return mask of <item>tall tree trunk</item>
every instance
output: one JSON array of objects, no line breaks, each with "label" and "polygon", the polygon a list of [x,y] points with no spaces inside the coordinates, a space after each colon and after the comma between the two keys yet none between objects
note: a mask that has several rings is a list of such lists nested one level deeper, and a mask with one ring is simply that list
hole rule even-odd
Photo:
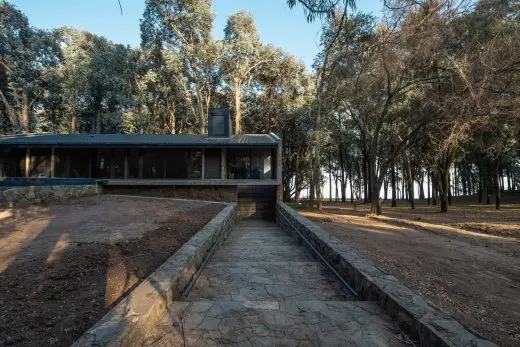
[{"label": "tall tree trunk", "polygon": [[495,206],[498,211],[500,208],[501,203],[500,198],[501,193],[500,180],[500,159],[497,159],[494,166],[494,177],[495,197]]},{"label": "tall tree trunk", "polygon": [[377,215],[382,215],[382,209],[380,201],[380,193],[382,182],[382,180],[378,180],[376,176],[376,169],[375,156],[369,156],[370,177],[371,185],[370,183],[371,192],[370,190],[371,209],[371,213],[375,213]]},{"label": "tall tree trunk", "polygon": [[331,162],[330,155],[329,157],[329,202],[332,202],[332,173]]},{"label": "tall tree trunk", "polygon": [[448,199],[450,187],[449,186],[449,166],[446,166],[440,170],[439,175],[439,194],[441,209],[440,213],[444,213],[448,212]]},{"label": "tall tree trunk", "polygon": [[437,205],[438,191],[437,184],[438,186],[438,181],[437,177],[434,176],[436,175],[432,175],[432,205],[435,206]]},{"label": "tall tree trunk", "polygon": [[384,190],[384,201],[386,202],[388,199],[388,186],[389,184],[387,175],[385,175],[384,184],[383,182]]},{"label": "tall tree trunk", "polygon": [[70,130],[73,135],[76,131],[77,127],[77,93],[75,89],[73,92],[72,102],[71,105],[71,128]]},{"label": "tall tree trunk", "polygon": [[241,86],[239,82],[235,81],[235,133],[240,135],[241,131]]},{"label": "tall tree trunk", "polygon": [[95,116],[96,130],[96,134],[101,134],[102,128],[102,121],[101,104],[101,100],[96,100],[95,103]]},{"label": "tall tree trunk", "polygon": [[417,181],[419,188],[419,198],[420,200],[424,200],[425,199],[424,184],[424,175],[422,172],[421,175],[419,179]]},{"label": "tall tree trunk", "polygon": [[391,169],[391,173],[392,199],[391,205],[392,207],[396,207],[397,205],[397,190],[395,164],[396,163],[392,163]]},{"label": "tall tree trunk", "polygon": [[27,92],[24,90],[22,93],[22,101],[21,116],[20,116],[22,128],[24,133],[27,134],[29,131],[29,105],[28,101]]},{"label": "tall tree trunk", "polygon": [[483,200],[483,172],[482,163],[479,163],[478,166],[478,176],[479,174],[478,181],[478,203],[481,204]]},{"label": "tall tree trunk", "polygon": [[489,205],[491,204],[492,184],[492,170],[490,160],[487,161],[486,180],[486,204]]},{"label": "tall tree trunk", "polygon": [[427,204],[430,205],[431,203],[431,193],[430,189],[431,179],[431,174],[428,170],[426,174],[427,176]]},{"label": "tall tree trunk", "polygon": [[368,194],[368,172],[367,157],[365,153],[363,156],[363,185],[364,199],[364,203],[368,203],[369,199]]},{"label": "tall tree trunk", "polygon": [[340,143],[339,150],[340,171],[341,196],[341,200],[343,203],[346,202],[346,181],[345,168],[345,159],[343,153],[343,147]]},{"label": "tall tree trunk", "polygon": [[339,193],[338,186],[339,176],[337,171],[336,170],[335,181],[335,201],[338,202],[339,200]]},{"label": "tall tree trunk", "polygon": [[404,157],[404,162],[406,173],[406,177],[408,188],[409,197],[409,201],[411,208],[411,209],[415,209],[414,192],[414,178],[412,175],[411,165],[408,157]]},{"label": "tall tree trunk", "polygon": [[451,207],[452,201],[452,197],[451,180],[451,176],[448,168],[448,203]]}]

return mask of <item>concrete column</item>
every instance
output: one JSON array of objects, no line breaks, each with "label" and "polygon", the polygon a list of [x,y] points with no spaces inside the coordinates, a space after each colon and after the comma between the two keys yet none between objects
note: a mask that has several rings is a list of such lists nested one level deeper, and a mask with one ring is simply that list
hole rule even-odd
[{"label": "concrete column", "polygon": [[203,147],[202,152],[202,162],[201,175],[201,179],[205,179],[205,150]]},{"label": "concrete column", "polygon": [[30,161],[30,149],[29,146],[26,150],[25,168],[25,177],[29,177]]},{"label": "concrete column", "polygon": [[227,155],[226,148],[222,148],[221,151],[221,179],[226,179],[227,177]]},{"label": "concrete column", "polygon": [[50,175],[51,177],[55,177],[55,147],[51,147],[51,162]]}]

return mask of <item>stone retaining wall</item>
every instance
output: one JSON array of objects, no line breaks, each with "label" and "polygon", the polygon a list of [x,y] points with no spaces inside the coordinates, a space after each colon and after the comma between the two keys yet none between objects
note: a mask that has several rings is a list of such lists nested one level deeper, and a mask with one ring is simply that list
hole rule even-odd
[{"label": "stone retaining wall", "polygon": [[120,185],[106,185],[104,188],[104,192],[110,194],[140,195],[147,196],[156,196],[172,198],[194,199],[214,201],[231,202],[237,202],[237,186],[156,186],[130,185],[126,186]]},{"label": "stone retaining wall", "polygon": [[496,345],[480,337],[474,332],[462,325],[453,317],[422,297],[414,293],[396,278],[380,269],[371,262],[362,258],[356,251],[329,233],[307,219],[288,206],[278,202],[276,214],[277,224],[285,231],[296,238],[300,237],[294,229],[293,225],[357,292],[362,300],[376,301],[391,316],[402,326],[405,331],[418,338],[421,346],[494,346]]},{"label": "stone retaining wall", "polygon": [[95,184],[90,184],[86,185],[60,185],[38,186],[12,186],[0,187],[0,207],[6,208],[20,206],[25,206],[33,204],[45,203],[57,200],[63,200],[101,193],[102,188]]},{"label": "stone retaining wall", "polygon": [[131,292],[78,340],[72,345],[76,347],[85,346],[142,346],[147,337],[147,334],[165,312],[168,306],[182,295],[182,291],[199,268],[210,250],[222,233],[227,233],[235,223],[237,215],[237,207],[234,203],[225,207],[220,213],[167,260],[153,273],[149,276],[136,288]]}]

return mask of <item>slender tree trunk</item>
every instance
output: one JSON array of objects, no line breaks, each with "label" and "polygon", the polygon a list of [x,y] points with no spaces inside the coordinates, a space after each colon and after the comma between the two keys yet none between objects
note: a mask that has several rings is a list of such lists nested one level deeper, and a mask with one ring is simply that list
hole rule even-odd
[{"label": "slender tree trunk", "polygon": [[20,117],[22,125],[23,131],[26,135],[29,131],[29,105],[28,101],[27,92],[23,90],[22,95],[22,102],[21,117]]},{"label": "slender tree trunk", "polygon": [[441,211],[441,213],[444,213],[448,212],[448,204],[450,187],[449,186],[449,166],[444,168],[443,168],[439,174],[439,178],[440,182],[439,187]]},{"label": "slender tree trunk", "polygon": [[391,170],[391,176],[392,196],[392,200],[391,205],[392,207],[396,207],[397,205],[397,189],[396,178],[395,163],[392,163]]},{"label": "slender tree trunk", "polygon": [[487,161],[486,180],[486,204],[489,205],[491,204],[491,198],[492,190],[491,192],[492,180],[492,173],[491,164],[489,160]]},{"label": "slender tree trunk", "polygon": [[332,173],[331,164],[330,155],[329,157],[329,202],[332,202]]},{"label": "slender tree trunk", "polygon": [[339,200],[338,181],[339,181],[338,176],[338,174],[336,170],[335,183],[335,201],[338,202]]},{"label": "slender tree trunk", "polygon": [[430,205],[431,203],[431,194],[430,190],[431,178],[431,174],[428,170],[426,174],[427,176],[427,204]]},{"label": "slender tree trunk", "polygon": [[501,195],[500,178],[500,161],[501,160],[497,159],[495,164],[494,177],[495,197],[495,206],[498,211],[500,208],[501,203],[500,199]]},{"label": "slender tree trunk", "polygon": [[448,199],[448,203],[451,207],[452,201],[452,197],[451,180],[451,176],[448,169]]},{"label": "slender tree trunk", "polygon": [[96,134],[101,134],[102,128],[102,121],[101,104],[101,100],[96,100],[95,105],[95,116],[96,130]]},{"label": "slender tree trunk", "polygon": [[380,193],[382,181],[377,179],[376,174],[376,169],[375,156],[370,156],[369,161],[370,180],[371,182],[370,186],[371,190],[370,192],[371,208],[371,213],[375,213],[377,215],[382,215],[382,209],[380,201]]},{"label": "slender tree trunk", "polygon": [[388,199],[388,179],[387,175],[385,175],[384,184],[383,183],[384,189],[384,201],[386,202]]},{"label": "slender tree trunk", "polygon": [[479,174],[478,181],[478,203],[481,204],[483,200],[483,174],[482,163],[479,163],[478,166],[478,176]]},{"label": "slender tree trunk", "polygon": [[239,82],[235,81],[235,133],[240,135],[241,131],[241,86]]},{"label": "slender tree trunk", "polygon": [[71,134],[72,134],[76,133],[77,125],[77,92],[74,88],[73,93],[71,105]]},{"label": "slender tree trunk", "polygon": [[432,205],[435,206],[437,205],[438,191],[438,187],[437,189],[438,184],[438,180],[436,176],[435,178],[435,175],[432,175]]},{"label": "slender tree trunk", "polygon": [[369,199],[368,194],[368,172],[367,157],[365,153],[363,156],[363,183],[364,199],[364,203],[368,203]]}]

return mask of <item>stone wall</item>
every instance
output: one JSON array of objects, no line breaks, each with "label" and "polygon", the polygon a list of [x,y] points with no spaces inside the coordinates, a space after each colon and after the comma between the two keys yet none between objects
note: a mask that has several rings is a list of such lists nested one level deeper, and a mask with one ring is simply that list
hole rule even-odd
[{"label": "stone wall", "polygon": [[6,208],[20,206],[25,206],[33,204],[46,203],[57,200],[61,201],[82,196],[93,195],[101,193],[102,188],[95,184],[90,184],[86,185],[70,185],[26,186],[10,186],[0,187],[0,206]]},{"label": "stone wall", "polygon": [[[142,346],[148,337],[147,333],[157,324],[158,320],[167,310],[168,305],[180,297],[183,290],[198,270],[211,249],[216,243],[221,235],[225,235],[235,225],[237,214],[237,207],[234,203],[227,206],[211,221],[196,234],[153,273],[149,276],[136,288],[125,297],[97,323],[72,345],[76,347],[85,346]],[[220,238],[221,242],[225,237]]]},{"label": "stone wall", "polygon": [[143,186],[137,185],[133,186],[107,185],[104,188],[104,192],[108,194],[142,195],[145,196],[155,196],[173,198],[190,199],[229,202],[237,202],[237,186]]},{"label": "stone wall", "polygon": [[296,238],[301,238],[300,233],[354,289],[362,300],[376,301],[388,314],[392,316],[405,331],[418,338],[421,346],[495,346],[494,344],[482,338],[462,325],[453,317],[422,297],[414,293],[396,278],[380,269],[371,262],[361,257],[355,250],[307,219],[283,203],[277,203],[276,216],[277,224],[285,231]]}]

